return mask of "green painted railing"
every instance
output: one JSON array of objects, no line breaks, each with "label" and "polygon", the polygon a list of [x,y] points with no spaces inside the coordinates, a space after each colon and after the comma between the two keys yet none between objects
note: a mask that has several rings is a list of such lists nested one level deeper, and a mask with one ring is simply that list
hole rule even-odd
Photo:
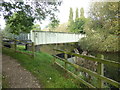
[{"label": "green painted railing", "polygon": [[95,88],[96,87],[92,85],[79,77],[73,73],[67,70],[66,68],[66,64],[68,64],[81,71],[88,73],[88,74],[97,78],[98,78],[98,80],[97,84],[98,88],[104,88],[104,82],[106,82],[118,88],[120,88],[120,83],[116,81],[109,78],[105,77],[103,73],[104,73],[104,64],[105,64],[115,67],[120,68],[120,63],[118,62],[107,60],[106,60],[102,58],[100,59],[101,58],[96,58],[82,55],[69,52],[61,50],[55,49],[54,50],[56,51],[67,54],[77,56],[75,57],[79,57],[84,58],[84,59],[98,62],[98,65],[97,72],[95,72],[80,66],[76,64],[71,63],[66,60],[68,58],[63,59],[56,56],[53,57],[60,59],[58,60],[62,60],[65,64],[65,67],[61,66],[59,63],[55,62],[55,58],[54,60],[54,64],[55,63],[58,65],[70,74],[75,78],[77,79],[82,83],[87,86],[91,88]]}]

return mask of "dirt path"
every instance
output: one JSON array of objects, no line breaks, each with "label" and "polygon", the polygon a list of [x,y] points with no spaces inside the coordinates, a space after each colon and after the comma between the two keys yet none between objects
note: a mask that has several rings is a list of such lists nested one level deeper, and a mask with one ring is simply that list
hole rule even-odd
[{"label": "dirt path", "polygon": [[2,67],[3,73],[6,77],[6,78],[9,83],[10,88],[40,88],[40,86],[38,82],[34,76],[32,75],[31,74],[31,73],[26,70],[22,67],[21,66],[16,60],[8,56],[4,55],[2,57]]}]

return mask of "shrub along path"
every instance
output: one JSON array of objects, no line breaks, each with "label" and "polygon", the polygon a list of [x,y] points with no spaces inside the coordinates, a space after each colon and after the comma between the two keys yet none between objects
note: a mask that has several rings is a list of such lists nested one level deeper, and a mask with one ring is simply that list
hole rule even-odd
[{"label": "shrub along path", "polygon": [[8,82],[10,88],[40,88],[40,86],[36,78],[29,72],[22,67],[21,66],[17,61],[9,56],[3,55],[2,56],[2,64],[3,68],[2,66],[3,74],[4,76],[5,74],[5,77]]}]

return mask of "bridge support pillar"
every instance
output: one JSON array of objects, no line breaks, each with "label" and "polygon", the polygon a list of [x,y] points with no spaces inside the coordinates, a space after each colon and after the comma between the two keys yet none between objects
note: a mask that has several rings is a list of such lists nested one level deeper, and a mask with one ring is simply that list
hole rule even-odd
[{"label": "bridge support pillar", "polygon": [[28,50],[28,44],[25,44],[25,50]]},{"label": "bridge support pillar", "polygon": [[[42,45],[36,45],[34,46],[35,50],[35,52],[38,51],[36,52],[40,51],[40,46]],[[26,50],[31,51],[32,51],[32,46],[26,45]]]},{"label": "bridge support pillar", "polygon": [[42,45],[35,45],[35,51],[38,52],[40,51],[40,46]]}]

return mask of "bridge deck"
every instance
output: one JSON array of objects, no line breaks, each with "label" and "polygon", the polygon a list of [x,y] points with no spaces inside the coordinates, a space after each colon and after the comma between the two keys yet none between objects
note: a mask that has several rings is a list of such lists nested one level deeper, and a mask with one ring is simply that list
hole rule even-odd
[{"label": "bridge deck", "polygon": [[78,40],[82,38],[83,36],[84,38],[84,35],[78,34],[67,33],[53,32],[42,32],[44,31],[40,32],[42,31],[35,32],[37,31],[33,31],[31,35],[32,36],[31,39],[34,43],[35,42],[36,45],[41,44],[47,44],[62,43],[77,42],[78,42]]},{"label": "bridge deck", "polygon": [[32,31],[28,34],[20,34],[19,36],[13,35],[8,36],[14,38],[15,38],[19,40],[30,40],[35,43],[35,45],[45,44],[49,44],[62,43],[64,43],[77,42],[83,37],[85,36],[81,34],[67,33],[61,32],[57,32],[43,31]]}]

